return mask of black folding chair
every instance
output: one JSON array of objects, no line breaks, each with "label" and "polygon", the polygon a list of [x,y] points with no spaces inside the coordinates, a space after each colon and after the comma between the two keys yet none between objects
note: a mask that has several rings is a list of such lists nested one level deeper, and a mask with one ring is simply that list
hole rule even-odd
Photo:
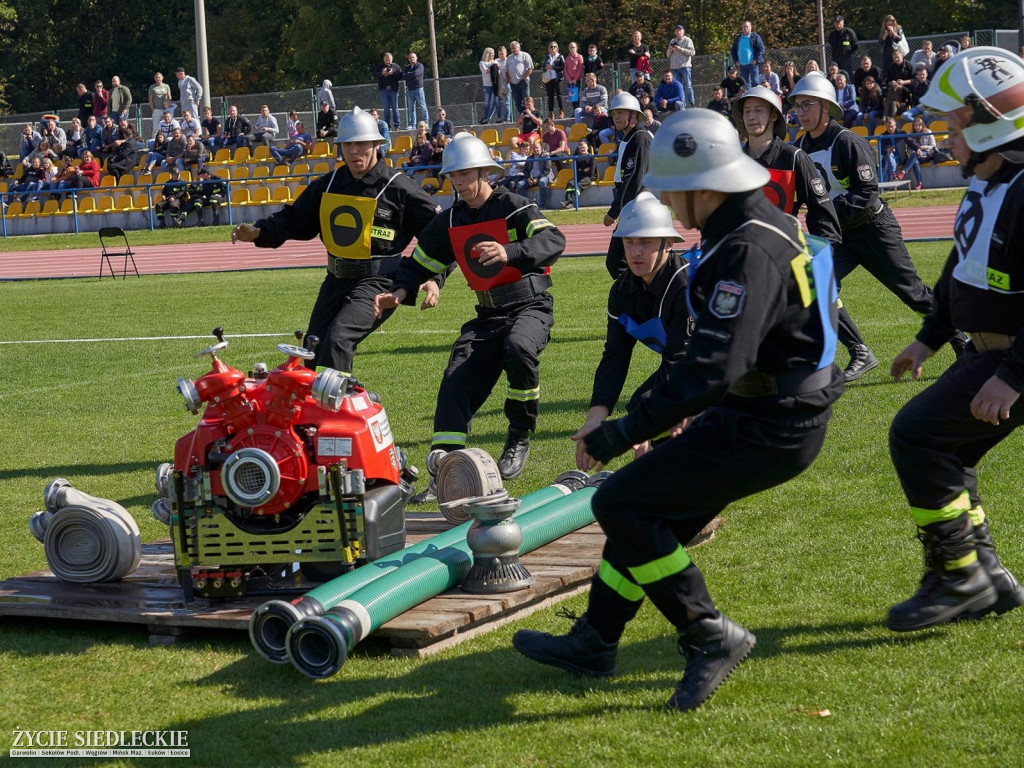
[{"label": "black folding chair", "polygon": [[[140,277],[131,247],[128,242],[125,231],[119,227],[106,227],[99,230],[99,236],[102,248],[99,279],[103,278],[103,267],[105,262],[110,271],[112,278],[117,279],[110,258],[124,256],[123,279],[127,278],[127,267],[130,260],[136,276]],[[105,239],[109,240],[119,238],[123,241],[123,250],[120,250],[120,243],[113,243],[109,249]]]}]

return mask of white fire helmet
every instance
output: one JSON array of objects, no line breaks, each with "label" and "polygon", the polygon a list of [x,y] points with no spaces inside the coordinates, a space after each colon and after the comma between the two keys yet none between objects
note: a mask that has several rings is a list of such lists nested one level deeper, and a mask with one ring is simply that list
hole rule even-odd
[{"label": "white fire helmet", "polygon": [[650,192],[645,190],[639,193],[637,197],[623,207],[613,236],[623,238],[664,238],[679,242],[683,240],[673,227],[671,210],[664,205]]}]

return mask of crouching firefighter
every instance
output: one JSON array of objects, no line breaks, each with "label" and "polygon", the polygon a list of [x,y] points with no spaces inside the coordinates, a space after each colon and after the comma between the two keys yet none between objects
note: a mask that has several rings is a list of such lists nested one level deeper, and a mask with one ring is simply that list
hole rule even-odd
[{"label": "crouching firefighter", "polygon": [[[403,260],[390,292],[376,296],[377,312],[384,312],[404,301],[420,284],[457,263],[477,296],[476,316],[463,325],[460,337],[455,341],[438,393],[428,467],[433,475],[440,453],[465,448],[472,418],[487,399],[503,371],[508,382],[504,411],[509,423],[507,439],[497,466],[503,479],[517,479],[524,470],[538,418],[540,390],[539,359],[550,338],[553,316],[550,269],[565,247],[565,237],[529,199],[488,183],[487,175],[499,167],[484,142],[464,132],[453,139],[444,152],[441,176],[449,178],[459,198],[425,227],[411,258]],[[421,503],[437,500],[434,478],[427,489],[412,500]]]},{"label": "crouching firefighter", "polygon": [[977,488],[976,463],[1024,422],[1024,410],[1018,401],[1024,386],[1024,85],[1024,60],[1005,50],[991,47],[972,47],[948,59],[937,72],[920,105],[948,121],[953,152],[970,182],[954,222],[954,245],[935,288],[935,306],[912,343],[892,362],[891,373],[896,381],[908,372],[918,379],[925,361],[961,328],[971,337],[964,354],[933,384],[909,401],[896,416],[890,431],[890,453],[924,546],[926,571],[918,590],[910,599],[890,608],[886,626],[895,631],[917,630],[959,618],[978,618],[993,613],[1001,614],[1024,604],[1024,589],[998,559]]},{"label": "crouching firefighter", "polygon": [[525,630],[514,635],[513,646],[531,659],[581,674],[608,676],[616,673],[619,639],[647,596],[679,633],[678,647],[686,659],[685,671],[667,705],[678,710],[692,710],[706,701],[755,646],[754,635],[716,610],[702,573],[682,546],[730,503],[783,483],[806,470],[820,451],[834,400],[842,393],[842,372],[834,365],[836,296],[829,244],[803,236],[795,219],[780,212],[762,192],[769,173],[742,151],[735,129],[724,116],[704,109],[672,114],[654,137],[645,187],[657,189],[684,227],[701,230],[702,252],[691,251],[688,290],[693,329],[685,355],[624,418],[606,421],[580,437],[585,467],[596,470],[615,457],[695,416],[690,426],[607,477],[592,500],[592,509],[607,538],[586,611],[567,635],[557,636]]}]

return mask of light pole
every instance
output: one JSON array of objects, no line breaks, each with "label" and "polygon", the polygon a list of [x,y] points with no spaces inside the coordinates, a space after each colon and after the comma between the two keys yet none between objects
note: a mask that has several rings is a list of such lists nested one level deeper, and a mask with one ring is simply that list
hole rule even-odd
[{"label": "light pole", "polygon": [[428,0],[428,21],[431,52],[432,70],[434,82],[435,110],[441,107],[439,77],[438,61],[434,17],[434,9],[433,0]]},{"label": "light pole", "polygon": [[198,78],[203,89],[203,106],[211,106],[210,99],[210,89],[205,17],[205,0],[194,0],[196,34]]}]

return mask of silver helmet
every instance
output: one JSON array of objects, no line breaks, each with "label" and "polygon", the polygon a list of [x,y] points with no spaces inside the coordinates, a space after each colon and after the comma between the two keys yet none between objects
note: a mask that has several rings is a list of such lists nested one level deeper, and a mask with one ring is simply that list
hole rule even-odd
[{"label": "silver helmet", "polygon": [[337,143],[370,141],[382,143],[386,141],[380,133],[376,120],[370,113],[363,110],[356,105],[352,111],[344,115],[339,122]]},{"label": "silver helmet", "polygon": [[790,93],[788,100],[791,105],[798,96],[812,97],[828,102],[830,116],[837,119],[842,119],[843,111],[837,100],[835,88],[825,75],[817,71],[813,71],[804,75]]},{"label": "silver helmet", "polygon": [[621,92],[613,98],[608,109],[609,114],[616,110],[623,110],[635,112],[642,117],[643,113],[637,98],[631,94],[626,92]]},{"label": "silver helmet", "polygon": [[673,227],[671,210],[659,202],[651,192],[645,190],[639,193],[637,197],[623,207],[613,237],[628,238],[665,238],[680,242],[684,240]]},{"label": "silver helmet", "polygon": [[650,148],[649,169],[643,179],[643,185],[651,189],[666,191],[712,190],[730,194],[763,188],[770,178],[768,171],[744,152],[735,128],[727,118],[711,110],[695,109],[676,113],[669,117],[655,135]]},{"label": "silver helmet", "polygon": [[733,101],[731,109],[734,122],[742,137],[747,137],[747,132],[743,119],[743,104],[745,100],[752,98],[759,99],[767,103],[774,110],[776,118],[773,128],[774,135],[784,141],[787,137],[786,117],[784,113],[780,96],[770,89],[764,86],[757,86],[747,90],[744,94]]},{"label": "silver helmet", "polygon": [[483,169],[502,170],[503,166],[494,159],[485,142],[467,132],[460,132],[453,137],[444,150],[441,169],[439,175],[441,179],[452,172],[476,168]]}]

